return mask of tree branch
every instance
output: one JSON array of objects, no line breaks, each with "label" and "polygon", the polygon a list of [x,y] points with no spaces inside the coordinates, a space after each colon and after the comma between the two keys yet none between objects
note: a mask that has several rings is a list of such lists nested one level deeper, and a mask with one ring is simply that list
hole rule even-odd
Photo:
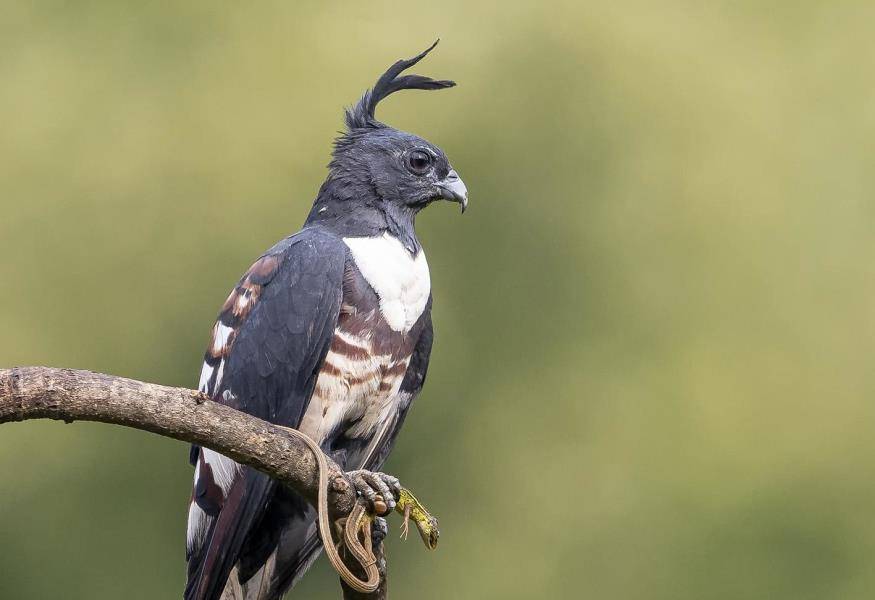
[{"label": "tree branch", "polygon": [[[318,493],[318,468],[314,455],[304,443],[275,425],[210,400],[205,394],[188,389],[170,387],[86,371],[40,367],[0,368],[0,424],[42,418],[62,420],[68,423],[79,420],[123,425],[206,447],[265,473],[294,490],[315,506]],[[328,502],[332,520],[349,514],[356,501],[355,492],[338,465],[329,459],[329,491]],[[385,578],[379,590],[364,597],[373,600],[385,598]],[[381,547],[375,549],[381,562],[385,563]],[[348,598],[348,590],[344,587],[344,596]]]}]

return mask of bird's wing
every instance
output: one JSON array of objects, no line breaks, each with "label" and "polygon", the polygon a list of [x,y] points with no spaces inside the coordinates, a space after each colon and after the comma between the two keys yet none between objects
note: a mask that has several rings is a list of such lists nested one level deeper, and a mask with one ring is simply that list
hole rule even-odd
[{"label": "bird's wing", "polygon": [[[346,249],[341,240],[317,228],[308,228],[282,241],[260,258],[247,272],[226,300],[215,326],[210,346],[206,353],[200,388],[215,399],[255,416],[286,426],[298,427],[314,388],[319,368],[328,350],[340,310]],[[221,593],[249,532],[259,520],[275,489],[270,478],[250,468],[244,468],[227,458],[209,450],[194,447],[191,456],[196,467],[187,538],[188,578],[185,600],[216,600]]]}]

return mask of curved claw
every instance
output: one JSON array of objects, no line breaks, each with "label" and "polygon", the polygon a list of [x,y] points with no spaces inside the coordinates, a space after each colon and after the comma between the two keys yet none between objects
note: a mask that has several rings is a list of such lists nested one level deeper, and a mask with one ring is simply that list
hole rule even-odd
[{"label": "curved claw", "polygon": [[347,473],[357,492],[367,500],[373,513],[379,516],[387,514],[395,508],[397,502],[396,498],[402,489],[397,478],[384,473],[365,470],[355,470]]}]

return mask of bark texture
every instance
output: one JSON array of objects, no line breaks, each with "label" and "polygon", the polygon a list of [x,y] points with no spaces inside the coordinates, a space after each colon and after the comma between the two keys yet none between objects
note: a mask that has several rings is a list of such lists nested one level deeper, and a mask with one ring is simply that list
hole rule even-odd
[{"label": "bark texture", "polygon": [[[215,402],[200,392],[183,388],[175,388],[87,371],[41,367],[0,368],[0,424],[42,418],[71,422],[81,420],[123,425],[206,447],[265,473],[293,489],[315,506],[318,493],[318,469],[316,460],[309,448],[280,427]],[[355,491],[337,464],[328,458],[330,472],[328,504],[332,520],[348,515],[356,501]],[[366,598],[373,600],[385,598],[385,560],[381,543],[375,550],[384,576],[381,588],[371,595],[354,595],[344,585],[344,597]]]}]

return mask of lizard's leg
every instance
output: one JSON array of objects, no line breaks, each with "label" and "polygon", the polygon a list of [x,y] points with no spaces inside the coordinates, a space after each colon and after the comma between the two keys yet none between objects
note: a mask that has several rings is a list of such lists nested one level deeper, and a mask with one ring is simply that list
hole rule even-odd
[{"label": "lizard's leg", "polygon": [[411,506],[408,504],[404,506],[403,521],[401,527],[401,537],[406,541],[409,531],[409,523],[411,510]]}]

